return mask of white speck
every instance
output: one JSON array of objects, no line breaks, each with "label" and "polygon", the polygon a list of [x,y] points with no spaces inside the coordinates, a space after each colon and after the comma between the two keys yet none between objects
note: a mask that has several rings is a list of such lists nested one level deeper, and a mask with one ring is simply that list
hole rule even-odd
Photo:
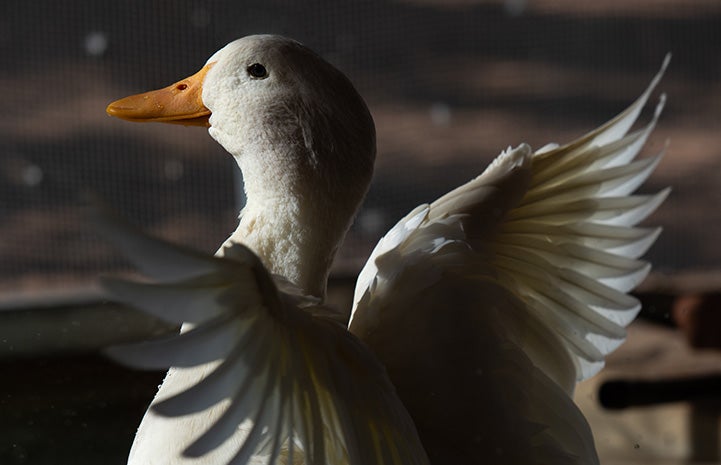
[{"label": "white speck", "polygon": [[191,11],[190,16],[190,21],[192,25],[196,28],[205,28],[210,24],[211,18],[210,12],[206,9],[202,7],[197,7]]},{"label": "white speck", "polygon": [[524,13],[526,8],[527,0],[505,0],[504,4],[504,8],[507,13],[512,16],[518,16]]},{"label": "white speck", "polygon": [[42,182],[43,176],[43,172],[39,166],[31,164],[24,167],[21,174],[23,183],[27,186],[34,187],[38,185]]},{"label": "white speck", "polygon": [[106,52],[108,44],[107,36],[105,33],[98,31],[94,31],[89,33],[85,36],[84,45],[85,50],[88,55],[96,57],[102,56]]},{"label": "white speck", "polygon": [[430,108],[430,117],[433,124],[440,126],[445,126],[449,125],[451,121],[452,113],[451,108],[447,104],[443,103],[434,103]]},{"label": "white speck", "polygon": [[173,159],[165,162],[164,167],[164,174],[166,178],[171,181],[177,181],[183,176],[184,172],[184,167],[181,161]]},{"label": "white speck", "polygon": [[368,208],[361,211],[358,218],[358,224],[362,232],[369,235],[377,235],[381,230],[384,225],[384,216],[381,209],[372,208]]}]

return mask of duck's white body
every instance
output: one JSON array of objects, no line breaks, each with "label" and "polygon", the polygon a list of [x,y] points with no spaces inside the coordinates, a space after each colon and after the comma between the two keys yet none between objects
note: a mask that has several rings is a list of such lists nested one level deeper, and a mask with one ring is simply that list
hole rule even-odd
[{"label": "duck's white body", "polygon": [[[645,277],[650,266],[638,260],[660,231],[633,227],[661,203],[667,192],[647,197],[630,195],[652,171],[659,158],[633,161],[653,128],[662,105],[648,127],[627,135],[660,75],[638,101],[616,119],[571,144],[534,153],[526,144],[503,153],[482,175],[428,205],[418,206],[382,239],[359,277],[350,330],[363,344],[330,320],[333,313],[318,303],[324,294],[329,264],[368,185],[374,153],[374,130],[365,106],[341,74],[297,43],[269,35],[238,40],[211,57],[201,97],[210,112],[210,134],[235,157],[243,171],[248,202],[237,228],[214,259],[185,251],[111,224],[108,231],[148,273],[167,283],[156,286],[114,282],[108,286],[122,298],[168,320],[188,323],[177,339],[117,349],[114,356],[140,366],[188,366],[171,369],[140,427],[130,455],[130,464],[288,462],[369,464],[373,463],[598,464],[590,428],[571,400],[575,382],[600,370],[604,357],[624,340],[624,329],[640,309],[637,301],[625,294]],[[394,390],[372,355],[386,368]]]}]

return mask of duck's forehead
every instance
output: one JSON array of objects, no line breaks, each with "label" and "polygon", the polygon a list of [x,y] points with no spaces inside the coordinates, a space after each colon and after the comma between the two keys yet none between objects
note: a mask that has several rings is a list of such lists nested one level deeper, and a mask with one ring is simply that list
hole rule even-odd
[{"label": "duck's forehead", "polygon": [[207,60],[206,64],[214,63],[216,62],[223,61],[229,57],[237,55],[243,51],[244,47],[243,39],[239,39],[228,44],[216,52]]},{"label": "duck's forehead", "polygon": [[291,44],[300,45],[289,39],[280,36],[268,35],[255,35],[241,38],[229,43],[211,56],[206,62],[209,63],[224,61],[230,61],[240,59],[259,59],[263,57],[272,58],[281,49]]}]

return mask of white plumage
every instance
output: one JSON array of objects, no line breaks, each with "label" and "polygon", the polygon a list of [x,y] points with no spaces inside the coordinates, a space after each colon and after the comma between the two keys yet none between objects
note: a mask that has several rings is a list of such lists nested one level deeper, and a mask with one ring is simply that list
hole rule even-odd
[{"label": "white plumage", "polygon": [[[185,324],[180,336],[109,349],[114,358],[142,368],[172,367],[136,436],[129,463],[242,463],[377,464],[470,463],[497,464],[598,464],[590,428],[571,399],[575,383],[600,371],[605,356],[623,342],[626,327],[641,309],[637,300],[625,294],[643,281],[651,266],[639,259],[661,230],[636,226],[662,202],[669,190],[653,195],[632,195],[658,164],[661,155],[635,161],[662,111],[664,96],[647,127],[628,133],[668,64],[668,59],[643,95],[617,118],[568,145],[549,145],[534,153],[526,144],[504,151],[480,176],[429,204],[419,206],[392,228],[376,247],[358,278],[349,332],[336,322],[338,314],[322,305],[329,264],[367,188],[375,152],[374,126],[362,100],[342,74],[296,42],[274,36],[252,36],[232,43],[214,55],[190,87],[199,95],[191,109],[174,110],[183,92],[162,96],[177,86],[112,103],[108,112],[127,119],[198,123],[210,117],[210,134],[235,157],[245,177],[248,202],[237,229],[214,258],[154,240],[106,216],[100,227],[154,280],[153,284],[110,280],[106,287],[119,298],[167,321]],[[141,106],[160,95],[171,114],[160,115]]]}]

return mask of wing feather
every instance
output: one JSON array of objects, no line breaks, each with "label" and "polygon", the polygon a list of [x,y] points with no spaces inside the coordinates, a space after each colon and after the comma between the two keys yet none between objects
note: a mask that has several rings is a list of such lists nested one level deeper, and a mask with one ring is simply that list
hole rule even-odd
[{"label": "wing feather", "polygon": [[105,289],[117,296],[121,296],[125,302],[136,307],[142,308],[145,312],[170,323],[181,324],[186,322],[194,324],[221,315],[221,309],[217,302],[222,293],[228,288],[218,283],[199,285],[195,282],[187,281],[181,284],[150,284],[114,278],[103,278],[101,282]]},{"label": "wing feather", "polygon": [[[193,321],[181,333],[158,339],[107,348],[107,354],[123,363],[140,368],[178,367],[182,370],[208,369],[195,383],[155,403],[151,408],[158,414],[182,420],[187,416],[208,414],[212,420],[188,443],[176,445],[179,462],[181,453],[190,460],[208,456],[231,442],[238,446],[223,463],[243,464],[258,460],[264,463],[290,463],[301,455],[308,465],[323,465],[327,463],[372,464],[428,464],[413,424],[382,367],[357,339],[332,320],[317,315],[329,315],[311,298],[306,300],[287,282],[281,282],[281,291],[258,258],[242,245],[230,245],[222,258],[205,256],[147,236],[107,215],[98,219],[106,233],[124,249],[142,245],[142,253],[133,259],[156,280],[142,283],[116,279],[105,279],[105,288],[117,298],[153,315],[172,322]],[[166,276],[167,265],[155,262],[168,259],[184,268]]]},{"label": "wing feather", "polygon": [[[165,416],[178,416],[203,411],[224,399],[233,397],[239,392],[244,392],[245,383],[252,378],[252,374],[262,369],[258,365],[262,360],[260,356],[259,343],[265,335],[262,325],[258,324],[257,320],[245,329],[244,337],[236,341],[231,354],[200,383],[196,384],[184,391],[154,404],[153,408],[159,413]],[[246,364],[233,362],[239,358],[242,352],[250,362]],[[243,380],[241,384],[236,380]]]},{"label": "wing feather", "polygon": [[523,205],[539,202],[568,200],[582,198],[597,198],[619,196],[625,196],[636,190],[647,178],[653,171],[661,160],[664,154],[662,151],[659,155],[643,159],[621,166],[616,166],[596,171],[585,171],[570,178],[556,182],[548,182],[529,190],[523,200]]},{"label": "wing feather", "polygon": [[605,225],[597,223],[581,222],[576,224],[554,225],[533,220],[527,220],[522,222],[504,223],[503,228],[504,236],[522,235],[529,238],[537,238],[557,243],[564,242],[582,245],[631,258],[637,258],[644,254],[655,241],[660,233],[662,228],[636,228],[620,226]]},{"label": "wing feather", "polygon": [[[526,144],[504,151],[481,175],[430,204],[420,223],[401,222],[393,228],[393,246],[375,250],[361,275],[365,280],[358,282],[352,318],[359,312],[373,315],[384,296],[400,292],[399,284],[394,286],[394,278],[424,259],[443,270],[459,266],[476,279],[492,279],[522,299],[526,313],[557,338],[524,346],[530,358],[545,363],[543,357],[534,357],[531,352],[549,351],[552,344],[560,344],[570,356],[571,370],[578,380],[591,376],[603,366],[604,357],[623,341],[626,327],[640,311],[640,302],[628,295],[649,273],[651,265],[640,259],[660,234],[660,228],[643,228],[635,226],[650,215],[669,195],[669,188],[650,195],[633,195],[637,188],[645,182],[663,158],[665,149],[655,156],[637,158],[657,124],[666,101],[662,94],[649,122],[639,129],[630,132],[671,60],[667,55],[660,70],[640,97],[619,115],[597,129],[566,145],[549,144],[533,154]],[[439,245],[452,241],[469,245],[460,262],[449,262],[451,255],[438,253]],[[547,367],[538,367],[549,373],[560,373],[554,381],[570,390],[562,374],[552,360]],[[462,237],[452,236],[453,221],[461,225]],[[483,310],[492,302],[479,302],[478,312]]]},{"label": "wing feather", "polygon": [[237,337],[236,328],[229,324],[231,319],[226,316],[221,316],[186,332],[182,339],[173,336],[129,344],[119,345],[106,349],[106,353],[116,360],[129,365],[144,369],[162,369],[170,366],[185,367],[195,366],[209,361],[213,361],[225,356]]},{"label": "wing feather", "polygon": [[133,264],[140,269],[142,273],[156,280],[182,280],[206,274],[215,270],[218,265],[214,258],[210,257],[189,249],[156,240],[142,233],[135,227],[125,222],[103,205],[96,204],[87,215],[90,223],[102,234],[114,243]]},{"label": "wing feather", "polygon": [[[528,308],[548,319],[548,326],[569,344],[568,349],[573,356],[577,379],[583,379],[596,373],[603,365],[603,357],[619,346],[624,337],[622,329],[634,319],[640,309],[640,303],[625,294],[635,288],[650,272],[650,265],[638,259],[658,237],[661,228],[634,228],[665,200],[671,190],[665,189],[654,195],[631,195],[651,174],[662,158],[664,150],[657,156],[635,160],[656,124],[665,104],[665,95],[661,96],[650,123],[640,130],[627,134],[668,64],[668,56],[661,70],[641,97],[619,116],[600,128],[565,146],[550,149],[533,157],[529,187],[519,204],[504,217],[493,246],[497,266],[504,268],[504,282],[512,290],[528,296]],[[553,299],[547,294],[550,287],[555,287]]]}]

